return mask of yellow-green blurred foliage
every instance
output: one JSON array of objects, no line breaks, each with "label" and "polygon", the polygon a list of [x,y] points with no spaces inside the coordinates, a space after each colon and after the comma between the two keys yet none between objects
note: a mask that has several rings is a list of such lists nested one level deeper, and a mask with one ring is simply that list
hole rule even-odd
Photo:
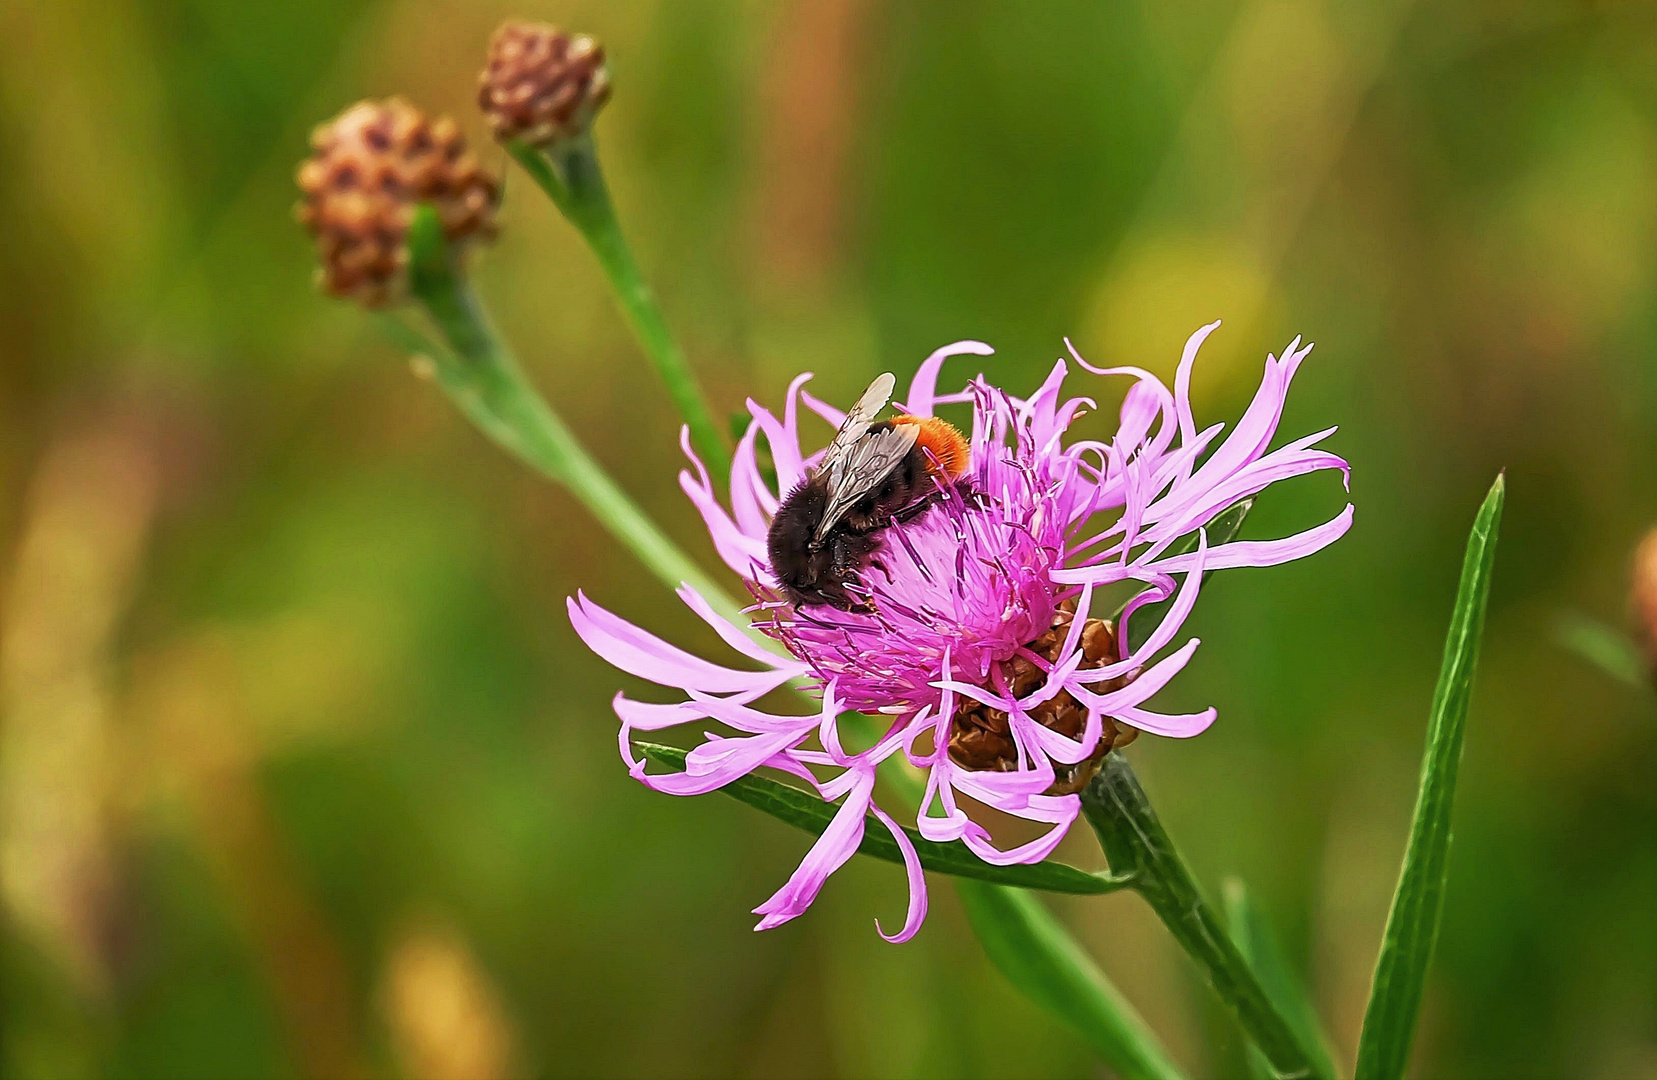
[{"label": "yellow-green blurred foliage", "polygon": [[[1132,752],[1165,817],[1209,883],[1240,873],[1258,892],[1349,1061],[1410,808],[1425,717],[1466,528],[1497,468],[1511,491],[1460,793],[1449,899],[1416,1057],[1421,1076],[1657,1077],[1657,706],[1560,649],[1551,629],[1563,612],[1623,620],[1628,552],[1657,511],[1657,20],[1643,3],[1303,0],[905,2],[868,0],[487,0],[9,0],[0,12],[0,837],[4,1073],[17,1076],[1100,1076],[1083,1045],[1016,996],[984,960],[943,882],[916,942],[887,947],[873,930],[903,902],[898,870],[859,859],[834,879],[808,917],[756,937],[748,911],[787,877],[808,839],[727,799],[652,796],[618,764],[609,698],[625,680],[578,645],[562,605],[576,588],[667,636],[715,644],[579,507],[489,446],[349,307],[316,294],[291,178],[310,127],[359,97],[398,93],[457,118],[507,180],[501,241],[476,261],[479,285],[546,393],[626,487],[699,557],[712,552],[676,485],[678,424],[573,232],[488,140],[470,99],[490,30],[513,14],[593,32],[609,49],[616,93],[597,130],[624,223],[721,415],[779,397],[792,373],[811,368],[832,401],[958,337],[993,342],[992,378],[1028,387],[1072,337],[1085,356],[1171,373],[1186,334],[1219,316],[1194,387],[1200,420],[1236,417],[1265,357],[1300,332],[1319,343],[1289,402],[1287,433],[1338,423],[1359,513],[1349,537],[1305,563],[1214,578],[1195,619],[1205,645],[1165,705],[1218,704],[1220,723],[1188,744],[1141,739]],[[1141,903],[1127,894],[1056,906],[1195,1073],[1234,1074],[1239,1040]],[[1324,478],[1271,491],[1248,524],[1251,536],[1280,535],[1331,513],[1339,485]],[[1096,866],[1097,848],[1078,833],[1065,855]],[[1108,414],[1124,387],[1087,382]]]}]

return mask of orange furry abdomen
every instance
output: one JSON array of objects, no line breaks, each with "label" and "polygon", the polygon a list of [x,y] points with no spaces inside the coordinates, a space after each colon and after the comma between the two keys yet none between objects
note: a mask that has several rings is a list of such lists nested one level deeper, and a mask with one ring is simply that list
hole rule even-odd
[{"label": "orange furry abdomen", "polygon": [[901,415],[893,418],[892,424],[916,426],[919,430],[915,444],[929,455],[928,466],[934,472],[941,472],[946,479],[954,481],[965,473],[970,463],[970,449],[968,441],[955,426],[939,418]]}]

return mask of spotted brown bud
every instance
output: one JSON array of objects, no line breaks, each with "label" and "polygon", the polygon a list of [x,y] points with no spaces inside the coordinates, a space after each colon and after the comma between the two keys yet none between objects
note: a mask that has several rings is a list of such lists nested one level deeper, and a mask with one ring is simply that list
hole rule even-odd
[{"label": "spotted brown bud", "polygon": [[479,78],[478,103],[498,140],[514,139],[541,147],[583,133],[609,97],[610,85],[603,46],[585,34],[570,35],[549,24],[514,20],[501,24],[491,41],[487,64]]},{"label": "spotted brown bud", "polygon": [[1657,671],[1657,528],[1646,535],[1635,551],[1632,570],[1631,599],[1638,628],[1638,634],[1648,663],[1653,671]]},{"label": "spotted brown bud", "polygon": [[311,136],[312,154],[300,166],[296,179],[305,196],[296,208],[296,216],[316,239],[320,284],[331,295],[352,298],[371,308],[403,300],[408,294],[408,229],[416,208],[423,203],[433,206],[450,245],[494,237],[498,181],[468,150],[456,124],[446,116],[433,121],[403,98],[358,102],[330,122],[318,126]]}]

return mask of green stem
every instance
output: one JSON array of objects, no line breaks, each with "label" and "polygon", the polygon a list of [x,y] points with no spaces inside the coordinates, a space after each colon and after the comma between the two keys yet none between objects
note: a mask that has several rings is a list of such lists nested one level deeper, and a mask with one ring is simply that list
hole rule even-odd
[{"label": "green stem", "polygon": [[714,475],[729,475],[731,456],[721,427],[714,421],[703,394],[625,240],[606,185],[591,134],[560,142],[546,152],[512,140],[506,148],[586,239],[602,267],[637,338],[688,425],[694,446]]},{"label": "green stem", "polygon": [[1082,796],[1083,810],[1101,840],[1113,873],[1136,875],[1132,887],[1143,896],[1186,952],[1203,968],[1213,988],[1279,1077],[1323,1077],[1315,1058],[1303,1047],[1291,1026],[1276,1008],[1205,898],[1191,872],[1171,842],[1125,758],[1111,752]]},{"label": "green stem", "polygon": [[[540,396],[491,327],[477,299],[456,272],[436,217],[429,207],[421,207],[410,227],[411,287],[454,350],[437,347],[393,316],[381,319],[388,334],[408,351],[429,361],[434,378],[467,417],[499,445],[573,493],[668,586],[689,583],[735,626],[750,626],[740,607],[699,571],[612,482]],[[963,902],[975,911],[974,929],[992,959],[1020,989],[1064,1021],[1078,1026],[1118,1071],[1135,1080],[1176,1080],[1180,1075],[1144,1024],[1046,909],[1021,892],[1001,885],[962,893]],[[882,765],[882,777],[909,801],[919,801],[920,786],[893,758]],[[877,731],[873,718],[859,718],[870,731]],[[767,646],[779,647],[750,628]]]},{"label": "green stem", "polygon": [[463,412],[496,443],[575,495],[610,533],[632,551],[656,577],[673,589],[688,583],[717,611],[738,626],[748,625],[739,605],[673,544],[595,462],[558,415],[544,401],[490,325],[478,301],[461,276],[445,263],[442,267],[422,266],[414,276],[414,291],[453,350],[434,349],[402,324],[388,320],[387,326],[403,343],[432,361],[436,381]]}]

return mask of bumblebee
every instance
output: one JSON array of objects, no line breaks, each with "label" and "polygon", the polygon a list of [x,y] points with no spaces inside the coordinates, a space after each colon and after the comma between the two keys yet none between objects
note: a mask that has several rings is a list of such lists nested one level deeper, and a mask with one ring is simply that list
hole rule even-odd
[{"label": "bumblebee", "polygon": [[847,414],[817,469],[782,499],[767,536],[770,564],[785,596],[797,606],[825,604],[844,611],[873,612],[872,604],[853,593],[862,590],[859,577],[881,546],[880,532],[894,521],[907,521],[919,515],[965,474],[971,456],[967,441],[955,427],[937,418],[900,415],[884,422],[874,420],[890,399],[895,381],[890,372],[877,377]]}]

